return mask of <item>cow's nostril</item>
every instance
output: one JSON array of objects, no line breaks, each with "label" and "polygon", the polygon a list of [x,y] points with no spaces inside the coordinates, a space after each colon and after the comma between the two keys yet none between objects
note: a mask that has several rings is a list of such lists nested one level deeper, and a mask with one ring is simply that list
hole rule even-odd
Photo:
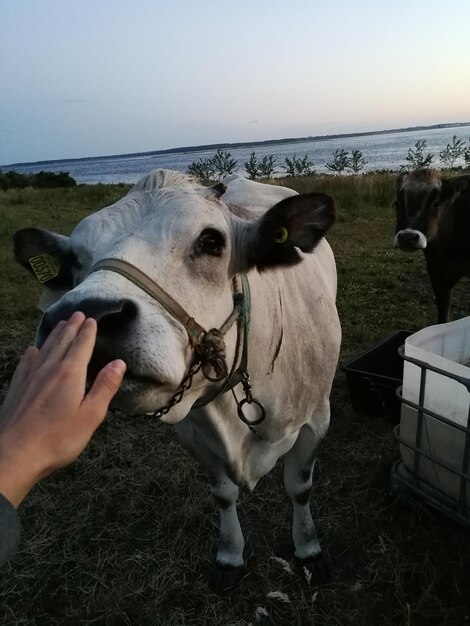
[{"label": "cow's nostril", "polygon": [[98,333],[101,334],[113,335],[122,330],[136,318],[137,314],[137,307],[131,300],[121,301],[121,306],[120,310],[112,311],[104,314],[98,318]]},{"label": "cow's nostril", "polygon": [[98,324],[98,332],[109,336],[126,330],[126,326],[132,322],[136,317],[138,311],[137,306],[133,301],[125,299],[118,300],[88,299],[81,302],[71,304],[65,303],[47,312],[43,317],[37,333],[36,343],[38,347],[41,347],[50,333],[60,320],[68,320],[75,311],[82,311],[87,317],[91,317],[97,320]]},{"label": "cow's nostril", "polygon": [[398,233],[397,238],[398,243],[406,246],[418,244],[420,237],[420,233],[417,231],[402,231]]}]

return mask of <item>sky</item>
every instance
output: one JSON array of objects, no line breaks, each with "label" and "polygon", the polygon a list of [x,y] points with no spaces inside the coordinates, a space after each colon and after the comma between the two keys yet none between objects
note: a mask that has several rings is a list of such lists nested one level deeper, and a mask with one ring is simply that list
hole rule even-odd
[{"label": "sky", "polygon": [[470,0],[288,0],[0,0],[0,164],[148,151],[183,146],[374,130],[470,120]]}]

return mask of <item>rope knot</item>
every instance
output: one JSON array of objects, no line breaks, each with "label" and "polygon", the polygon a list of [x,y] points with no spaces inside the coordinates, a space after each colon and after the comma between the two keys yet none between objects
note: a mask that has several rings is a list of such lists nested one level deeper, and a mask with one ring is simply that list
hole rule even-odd
[{"label": "rope knot", "polygon": [[[204,375],[209,381],[214,382],[220,381],[227,376],[226,355],[226,349],[223,334],[219,329],[213,328],[204,334],[201,341],[195,347],[196,359],[203,363],[202,368]],[[210,366],[214,371],[215,377],[209,374]]]}]

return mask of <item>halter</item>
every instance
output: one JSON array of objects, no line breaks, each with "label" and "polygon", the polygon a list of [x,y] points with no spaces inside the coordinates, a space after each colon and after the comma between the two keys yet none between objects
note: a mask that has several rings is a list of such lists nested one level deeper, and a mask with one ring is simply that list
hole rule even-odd
[{"label": "halter", "polygon": [[[251,307],[250,286],[246,275],[235,276],[232,281],[233,295],[233,311],[219,329],[215,328],[207,331],[191,317],[177,301],[138,268],[127,261],[114,258],[106,258],[96,263],[88,274],[103,270],[118,273],[137,286],[161,305],[169,314],[183,325],[188,336],[189,344],[194,351],[193,361],[177,391],[166,406],[156,410],[153,415],[159,418],[168,413],[172,406],[180,402],[185,392],[190,388],[194,375],[201,369],[206,379],[213,383],[225,381],[221,387],[211,390],[195,402],[191,408],[200,408],[211,402],[221,394],[231,390],[236,400],[238,417],[253,430],[253,426],[262,422],[265,417],[265,410],[262,404],[252,397],[250,380],[247,372],[249,323]],[[234,359],[230,374],[227,369],[224,336],[236,322],[237,324],[237,339]],[[248,420],[243,411],[244,404],[255,404],[261,413],[256,420]],[[241,382],[246,397],[241,401],[237,400],[232,388]],[[240,363],[236,366],[241,352]],[[215,375],[210,374],[211,367]]]}]

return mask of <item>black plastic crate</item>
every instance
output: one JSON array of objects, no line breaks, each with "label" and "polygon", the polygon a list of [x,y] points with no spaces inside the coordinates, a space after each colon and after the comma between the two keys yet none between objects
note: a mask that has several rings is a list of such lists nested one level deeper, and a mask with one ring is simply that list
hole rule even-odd
[{"label": "black plastic crate", "polygon": [[398,349],[414,331],[400,330],[387,337],[366,351],[342,364],[339,369],[346,374],[351,401],[355,411],[377,416],[384,416],[388,415],[400,418],[400,403],[396,396],[396,388],[402,384],[403,372],[403,360],[398,353]]}]

